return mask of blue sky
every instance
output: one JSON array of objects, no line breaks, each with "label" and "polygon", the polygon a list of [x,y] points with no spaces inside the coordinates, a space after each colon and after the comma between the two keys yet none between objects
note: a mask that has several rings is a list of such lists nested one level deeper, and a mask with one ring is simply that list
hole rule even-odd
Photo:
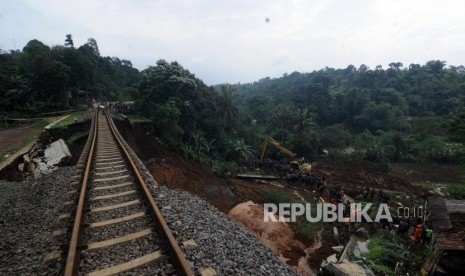
[{"label": "blue sky", "polygon": [[459,0],[320,0],[316,1],[306,0],[233,0],[229,1],[213,0],[112,0],[83,0],[77,1],[55,0],[0,0],[0,50],[21,49],[30,39],[37,39],[50,46],[64,43],[65,35],[71,32],[76,47],[82,45],[91,37],[96,39],[102,55],[130,59],[134,66],[141,70],[161,59],[172,61],[176,60],[208,84],[253,82],[267,76],[278,77],[295,71],[309,72],[327,67],[344,68],[351,64],[357,66],[365,64],[372,68],[381,64],[385,69],[389,63],[400,61],[406,66],[413,62],[423,64],[432,59],[446,60],[448,65],[464,65],[465,25],[465,1]]}]

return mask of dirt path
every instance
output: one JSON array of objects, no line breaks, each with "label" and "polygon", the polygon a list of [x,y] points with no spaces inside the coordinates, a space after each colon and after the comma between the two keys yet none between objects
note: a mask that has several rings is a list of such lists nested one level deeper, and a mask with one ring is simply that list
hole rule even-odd
[{"label": "dirt path", "polygon": [[22,146],[24,140],[32,136],[36,136],[40,133],[41,129],[40,127],[41,123],[39,122],[35,122],[18,127],[5,129],[0,129],[0,153],[2,156],[15,149]]}]

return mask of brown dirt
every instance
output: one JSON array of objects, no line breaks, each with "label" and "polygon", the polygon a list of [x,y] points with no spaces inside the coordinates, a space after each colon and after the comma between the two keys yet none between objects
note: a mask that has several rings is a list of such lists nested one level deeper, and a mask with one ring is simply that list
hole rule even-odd
[{"label": "brown dirt", "polygon": [[305,254],[304,251],[306,247],[301,241],[297,240],[292,229],[285,223],[281,222],[264,222],[263,218],[264,214],[263,207],[250,201],[236,205],[233,209],[230,209],[228,216],[245,227],[250,231],[263,243],[275,252],[282,261],[286,262],[290,265],[295,266],[298,264],[298,260]]},{"label": "brown dirt", "polygon": [[31,123],[13,128],[6,128],[0,129],[0,154],[3,155],[12,150],[17,149],[22,146],[22,141],[27,138],[38,134],[42,131],[38,128],[39,122],[35,123]]},{"label": "brown dirt", "polygon": [[[33,130],[30,125],[27,131],[22,132],[21,135],[25,135],[24,137],[25,139],[28,132],[31,135],[37,135],[39,136],[38,140],[45,144],[55,141],[61,138],[66,141],[75,133],[88,131],[90,126],[90,120],[79,123],[71,125],[66,128],[51,129],[44,131],[41,129],[37,129]],[[25,178],[25,174],[21,172],[17,169],[18,165],[23,162],[23,157],[21,155],[0,171],[0,179],[17,182],[23,181]],[[78,161],[84,146],[87,139],[87,135],[76,140],[72,145],[67,144],[72,156],[71,160],[63,165],[75,165]]]},{"label": "brown dirt", "polygon": [[451,164],[434,164],[412,163],[399,163],[397,164],[393,164],[391,174],[402,178],[412,183],[419,182],[447,183],[459,183],[465,180],[464,174],[462,169],[459,165]]},{"label": "brown dirt", "polygon": [[329,185],[341,186],[345,188],[346,193],[352,196],[356,196],[361,195],[364,187],[368,186],[377,190],[381,189],[386,192],[391,193],[403,193],[420,196],[425,196],[426,192],[414,186],[408,181],[400,177],[395,173],[389,173],[384,170],[377,164],[361,160],[348,163],[339,163],[327,161],[322,161],[318,163],[317,170],[318,173],[326,176]]},{"label": "brown dirt", "polygon": [[200,197],[205,199],[221,211],[227,214],[237,204],[251,200],[255,202],[262,202],[261,190],[265,185],[238,179],[218,177],[206,166],[201,165],[196,162],[170,150],[158,140],[146,134],[147,130],[143,125],[132,126],[126,121],[121,121],[115,120],[118,129],[128,143],[143,162],[159,184],[167,186],[173,189],[179,189],[188,191]]},{"label": "brown dirt", "polygon": [[[174,189],[182,189],[205,199],[221,211],[227,214],[238,204],[250,201],[260,204],[264,201],[263,188],[270,187],[270,184],[261,184],[251,181],[219,177],[213,174],[208,166],[203,166],[192,160],[187,159],[183,156],[170,150],[149,134],[146,126],[133,126],[126,122],[115,122],[123,136],[133,149],[143,161],[158,183]],[[397,176],[395,169],[390,174],[377,165],[366,161],[359,161],[348,163],[336,163],[328,161],[320,161],[316,169],[318,174],[326,175],[329,185],[335,185],[344,186],[347,194],[353,197],[360,196],[363,189],[366,185],[376,189],[382,189],[386,192],[397,193],[403,193],[419,196],[423,195],[423,191],[411,185],[409,181]],[[260,219],[252,220],[251,217],[260,216],[256,207],[249,207],[239,215],[231,215],[237,221],[245,225],[260,238],[268,237],[262,241],[288,260],[288,264],[297,265],[298,260],[306,254],[299,243],[298,247],[295,238],[289,238],[287,245],[284,237],[277,239],[276,243],[269,244],[275,237],[269,234],[257,223],[264,221]],[[314,252],[309,254],[308,263],[312,269],[318,268],[322,260],[335,252],[331,247],[338,244],[332,236],[332,226],[325,224],[321,247],[317,248]],[[294,190],[284,187],[278,188],[273,185],[277,190],[295,197]],[[304,191],[299,191],[301,195],[308,196]],[[285,184],[279,181],[275,182],[279,185]],[[280,245],[282,241],[285,245]]]}]

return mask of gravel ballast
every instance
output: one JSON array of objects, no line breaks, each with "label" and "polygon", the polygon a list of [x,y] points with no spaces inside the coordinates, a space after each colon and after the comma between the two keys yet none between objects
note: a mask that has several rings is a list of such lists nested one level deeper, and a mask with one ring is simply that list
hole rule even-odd
[{"label": "gravel ballast", "polygon": [[58,272],[62,267],[47,267],[43,263],[45,256],[50,252],[59,249],[55,240],[52,236],[52,232],[56,230],[59,224],[58,218],[63,210],[63,205],[69,198],[69,180],[74,172],[74,167],[63,167],[49,175],[41,178],[35,182],[7,183],[0,183],[0,266],[0,275],[48,275],[54,271]]},{"label": "gravel ballast", "polygon": [[[218,275],[296,275],[293,269],[280,261],[274,253],[244,228],[205,201],[186,192],[173,190],[157,185],[150,174],[133,152],[129,150],[141,172],[149,188],[175,237],[197,275],[207,269],[214,269]],[[60,246],[57,242],[57,238],[52,237],[52,232],[64,228],[65,222],[57,220],[59,216],[74,207],[64,204],[77,195],[67,194],[73,189],[70,183],[76,167],[65,167],[43,177],[36,182],[10,183],[0,183],[0,275],[61,275],[63,271],[63,262],[54,262],[52,266],[43,263],[45,256],[52,251],[62,251],[66,246],[66,241]],[[126,275],[156,275],[161,273],[170,274],[171,267],[157,267],[157,263],[152,266],[140,268]],[[148,237],[140,240],[138,246],[144,253],[159,249],[148,241],[158,235],[154,233]],[[91,271],[93,252],[83,251],[83,260]],[[120,225],[121,229],[142,226],[147,227],[143,221],[136,221],[134,225]],[[118,246],[107,250],[115,256],[124,250]],[[110,234],[99,230],[99,239],[109,238]],[[141,210],[132,206],[125,211],[129,214]],[[183,245],[183,242],[193,240],[195,244]],[[94,218],[105,219],[99,214],[95,214]],[[69,233],[64,235],[63,239],[68,239]],[[98,191],[99,195],[106,192]],[[139,251],[132,255],[139,255]]]},{"label": "gravel ballast", "polygon": [[[272,250],[265,246],[248,231],[204,200],[183,191],[171,190],[157,184],[142,162],[130,148],[129,153],[133,158],[164,217],[190,263],[192,264],[194,272],[198,275],[207,268],[213,268],[218,275],[298,275],[293,269],[279,260]],[[197,244],[193,246],[186,246],[181,243],[192,240]],[[123,142],[128,147],[127,143]]]}]

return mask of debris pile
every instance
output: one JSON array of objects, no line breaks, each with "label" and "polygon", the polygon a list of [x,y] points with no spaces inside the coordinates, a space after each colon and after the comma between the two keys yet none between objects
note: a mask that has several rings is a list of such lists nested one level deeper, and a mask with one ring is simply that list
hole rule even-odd
[{"label": "debris pile", "polygon": [[24,173],[27,179],[35,180],[39,178],[43,175],[47,175],[57,169],[59,165],[61,165],[67,162],[71,159],[71,154],[66,144],[63,139],[60,139],[48,145],[40,141],[35,143],[27,153],[23,155],[23,161],[18,164],[18,170]]}]

